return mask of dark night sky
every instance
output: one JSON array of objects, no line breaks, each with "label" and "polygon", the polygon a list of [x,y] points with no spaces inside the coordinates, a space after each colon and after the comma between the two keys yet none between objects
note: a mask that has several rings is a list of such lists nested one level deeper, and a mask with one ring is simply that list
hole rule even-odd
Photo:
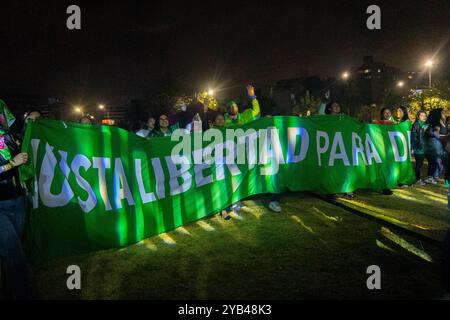
[{"label": "dark night sky", "polygon": [[[158,85],[163,74],[176,78],[181,85],[180,90],[191,91],[212,83],[219,86],[231,86],[249,81],[260,83],[270,83],[279,79],[307,75],[334,76],[344,69],[360,65],[363,55],[373,54],[376,60],[407,70],[418,70],[425,57],[434,54],[450,35],[449,0],[409,1],[272,1],[188,1],[180,2],[160,1],[106,1],[74,2],[60,1],[11,1],[0,4],[0,37],[1,41],[0,94],[13,93],[36,93],[46,96],[58,96],[70,101],[108,101],[138,97]],[[66,29],[66,9],[69,4],[79,4],[82,11],[82,31],[70,31]],[[382,30],[372,32],[366,28],[366,9],[369,4],[379,4],[382,11]],[[437,55],[441,69],[449,67],[448,44]]]}]

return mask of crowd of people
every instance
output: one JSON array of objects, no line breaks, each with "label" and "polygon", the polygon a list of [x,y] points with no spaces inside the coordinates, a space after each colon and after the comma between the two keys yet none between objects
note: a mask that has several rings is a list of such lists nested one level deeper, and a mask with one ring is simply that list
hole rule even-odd
[{"label": "crowd of people", "polygon": [[[25,218],[25,189],[21,186],[17,168],[28,161],[28,154],[20,152],[20,141],[25,129],[14,135],[10,129],[15,119],[3,101],[0,99],[0,258],[3,282],[8,289],[12,297],[23,298],[27,296],[27,285],[25,267],[25,258],[21,245],[21,241]],[[209,109],[207,105],[195,100],[190,105],[182,107],[180,112],[173,114],[161,114],[157,117],[149,117],[146,123],[140,122],[133,125],[132,131],[138,136],[149,139],[170,136],[174,130],[180,128],[190,132],[245,124],[257,119],[262,115],[253,85],[246,87],[251,106],[241,111],[236,101],[232,100],[227,103],[226,110],[221,111]],[[434,184],[438,183],[438,179],[445,171],[445,178],[449,176],[448,164],[450,160],[449,118],[444,109],[434,109],[429,114],[420,110],[413,121],[411,132],[411,144],[415,162],[416,185]],[[408,110],[403,106],[399,106],[394,109],[385,108],[381,110],[379,119],[375,119],[373,123],[384,124],[390,124],[410,121]],[[342,114],[341,107],[338,101],[331,100],[328,91],[318,111],[318,115],[337,115]],[[280,195],[272,194],[267,197],[269,201],[268,208],[275,212],[281,212]],[[238,202],[218,213],[225,220],[229,220],[231,211],[237,212],[242,208],[242,204]],[[42,116],[41,112],[36,109],[26,113],[24,120],[25,124]],[[93,123],[92,118],[84,115],[78,122],[88,125]],[[428,164],[426,177],[422,177],[422,169],[426,159]],[[392,190],[382,190],[382,194],[391,195]],[[354,193],[345,193],[345,197],[354,197]],[[333,199],[337,195],[330,195]]]}]

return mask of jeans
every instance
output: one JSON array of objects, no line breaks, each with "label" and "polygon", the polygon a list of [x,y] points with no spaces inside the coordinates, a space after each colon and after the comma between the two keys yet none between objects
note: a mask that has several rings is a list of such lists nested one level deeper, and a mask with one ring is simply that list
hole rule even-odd
[{"label": "jeans", "polygon": [[421,178],[421,170],[423,166],[424,161],[426,158],[428,162],[428,166],[427,175],[429,177],[433,177],[436,171],[437,165],[437,160],[436,158],[429,155],[421,154],[415,154],[414,156],[416,161],[415,168],[415,172],[416,180],[420,180]]},{"label": "jeans", "polygon": [[436,158],[436,165],[435,170],[433,174],[433,177],[437,179],[440,175],[443,169],[443,159],[439,158]]},{"label": "jeans", "polygon": [[6,298],[23,299],[27,298],[28,294],[27,281],[26,259],[22,247],[21,239],[25,221],[25,197],[23,196],[13,199],[0,201],[0,258],[2,270],[3,286],[5,287]]}]

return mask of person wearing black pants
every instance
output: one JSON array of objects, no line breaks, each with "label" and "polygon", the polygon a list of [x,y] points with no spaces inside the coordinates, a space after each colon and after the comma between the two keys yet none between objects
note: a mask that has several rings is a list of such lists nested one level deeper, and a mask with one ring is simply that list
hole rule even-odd
[{"label": "person wearing black pants", "polygon": [[28,299],[28,290],[26,262],[25,255],[23,251],[21,239],[25,221],[25,193],[20,184],[19,177],[18,167],[27,162],[29,156],[25,153],[21,153],[15,138],[9,129],[15,119],[4,102],[0,99],[0,258],[3,288],[6,299]]}]

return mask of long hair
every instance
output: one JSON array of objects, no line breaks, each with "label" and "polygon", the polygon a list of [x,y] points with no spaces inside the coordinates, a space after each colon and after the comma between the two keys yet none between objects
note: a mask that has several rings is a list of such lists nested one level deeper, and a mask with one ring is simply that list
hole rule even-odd
[{"label": "long hair", "polygon": [[[391,111],[391,109],[387,107],[383,107],[380,111],[380,120],[391,120],[389,119],[385,119],[384,116],[384,112],[387,110]],[[392,117],[392,114],[391,115]]]},{"label": "long hair", "polygon": [[330,102],[326,104],[325,110],[325,114],[329,115],[330,114],[332,113],[332,105],[335,103],[339,104],[339,102],[337,101],[330,101]]},{"label": "long hair", "polygon": [[409,120],[408,109],[406,107],[402,106],[398,106],[395,110],[396,111],[399,109],[401,109],[403,113],[403,115],[401,119],[399,119],[399,122],[403,122]]},{"label": "long hair", "polygon": [[442,108],[438,108],[430,111],[427,122],[432,126],[440,126],[441,115],[443,110]]}]

